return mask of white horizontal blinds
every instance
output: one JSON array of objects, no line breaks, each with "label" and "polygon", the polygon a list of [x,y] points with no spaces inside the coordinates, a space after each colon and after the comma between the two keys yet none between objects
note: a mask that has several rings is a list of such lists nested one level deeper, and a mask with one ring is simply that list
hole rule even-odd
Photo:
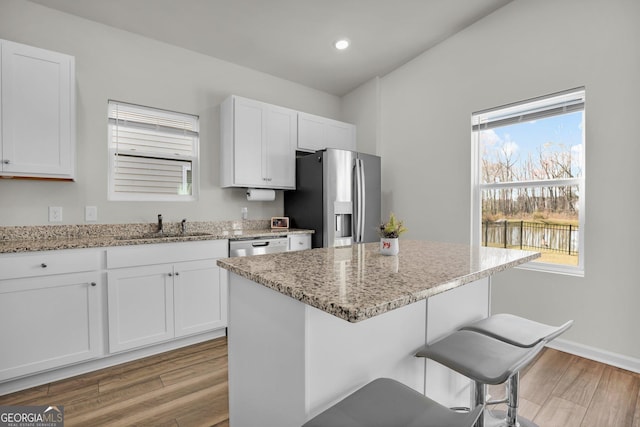
[{"label": "white horizontal blinds", "polygon": [[122,198],[132,200],[133,196],[119,197],[125,195],[147,195],[139,200],[152,200],[154,195],[158,196],[157,200],[163,200],[162,195],[192,196],[192,179],[194,166],[198,153],[198,117],[185,114],[113,101],[109,101],[109,128],[110,150],[112,157],[112,177],[111,190],[115,199]]},{"label": "white horizontal blinds", "polygon": [[115,192],[136,193],[171,194],[191,195],[191,162],[161,159],[149,157],[118,155],[116,161],[116,168],[117,172],[114,178],[114,188]]},{"label": "white horizontal blinds", "polygon": [[543,118],[584,110],[585,94],[584,88],[579,88],[564,92],[538,98],[522,103],[514,104],[474,113],[472,116],[472,131],[485,130],[518,123],[522,123]]}]

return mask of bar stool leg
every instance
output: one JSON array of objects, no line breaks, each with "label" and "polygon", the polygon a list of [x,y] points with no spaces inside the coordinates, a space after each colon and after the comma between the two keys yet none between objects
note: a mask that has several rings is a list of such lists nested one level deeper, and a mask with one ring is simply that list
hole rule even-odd
[{"label": "bar stool leg", "polygon": [[507,427],[517,427],[518,425],[517,415],[519,403],[518,391],[519,389],[519,372],[517,372],[509,378],[508,383],[508,398],[507,421]]},{"label": "bar stool leg", "polygon": [[519,397],[518,393],[519,389],[519,372],[517,372],[507,380],[507,396],[506,401],[507,407],[507,411],[495,410],[485,411],[486,416],[485,418],[483,427],[539,427],[537,424],[530,420],[518,416],[519,402]]},{"label": "bar stool leg", "polygon": [[[474,395],[475,405],[485,405],[487,388],[486,384],[480,382],[474,381]],[[474,427],[485,427],[484,417],[484,413],[483,415],[479,417],[479,418],[474,425]]]}]

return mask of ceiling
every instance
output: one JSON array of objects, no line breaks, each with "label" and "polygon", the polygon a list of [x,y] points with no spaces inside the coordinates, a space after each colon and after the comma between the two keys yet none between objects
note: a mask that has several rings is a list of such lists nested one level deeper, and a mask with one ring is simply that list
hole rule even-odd
[{"label": "ceiling", "polygon": [[[382,76],[445,39],[506,4],[512,0],[108,0],[30,0],[42,5],[257,70],[339,96],[344,95],[375,76]],[[332,44],[342,36],[351,40],[351,47],[345,51],[337,51]]]}]

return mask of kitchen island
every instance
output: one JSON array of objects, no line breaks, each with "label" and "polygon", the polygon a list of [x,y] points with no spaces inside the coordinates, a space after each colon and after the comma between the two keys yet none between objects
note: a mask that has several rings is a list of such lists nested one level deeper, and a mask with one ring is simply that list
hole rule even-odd
[{"label": "kitchen island", "polygon": [[230,271],[229,304],[229,358],[230,422],[233,427],[255,426],[298,426],[351,392],[373,379],[381,376],[393,378],[449,406],[468,404],[469,392],[467,380],[430,362],[413,357],[414,351],[464,323],[488,316],[490,301],[490,275],[538,258],[540,253],[454,244],[402,240],[399,256],[381,256],[378,243],[361,244],[345,247],[316,249],[290,253],[218,260],[218,265]]}]

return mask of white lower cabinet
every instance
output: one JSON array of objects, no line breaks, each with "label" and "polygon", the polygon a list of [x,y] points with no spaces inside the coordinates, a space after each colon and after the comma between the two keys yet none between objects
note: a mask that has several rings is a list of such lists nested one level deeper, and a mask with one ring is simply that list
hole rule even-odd
[{"label": "white lower cabinet", "polygon": [[216,266],[216,259],[228,256],[228,240],[213,240],[100,248],[58,250],[0,255],[0,395],[93,370],[163,351],[224,335],[227,324],[227,272]]},{"label": "white lower cabinet", "polygon": [[168,340],[174,337],[173,312],[173,284],[171,266],[159,265],[120,269],[107,272],[108,288],[109,351],[113,353]]},{"label": "white lower cabinet", "polygon": [[2,350],[0,354],[0,381],[91,359],[100,356],[100,342],[102,335],[100,319],[101,313],[100,307],[101,277],[98,271],[81,273],[23,278],[0,281],[0,338]]},{"label": "white lower cabinet", "polygon": [[174,267],[174,314],[175,336],[179,337],[227,326],[226,308],[227,304],[227,283],[221,280],[221,271],[214,260],[197,261],[181,263]]},{"label": "white lower cabinet", "polygon": [[[226,327],[227,317],[227,298],[226,281],[220,279],[220,269],[216,264],[216,259],[228,256],[227,241],[191,242],[108,249],[107,260],[109,339],[109,351],[113,353],[145,346],[189,335]],[[163,264],[141,265],[159,261]]]}]

